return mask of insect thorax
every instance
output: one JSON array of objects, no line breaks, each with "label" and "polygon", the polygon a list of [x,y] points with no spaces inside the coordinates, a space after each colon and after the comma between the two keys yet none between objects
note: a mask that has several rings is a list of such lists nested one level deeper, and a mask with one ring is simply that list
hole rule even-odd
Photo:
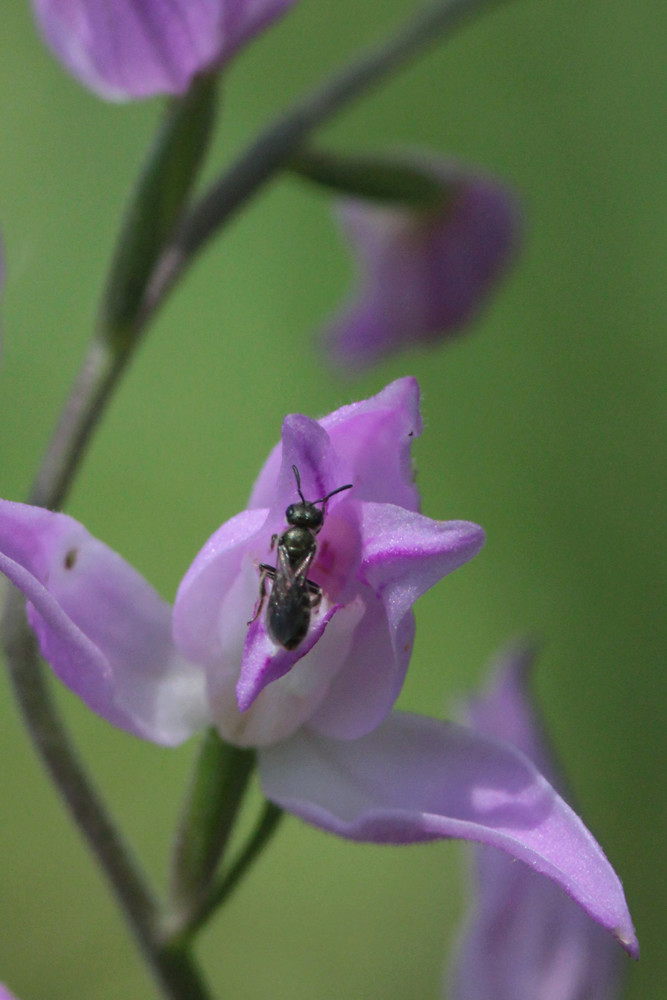
[{"label": "insect thorax", "polygon": [[316,541],[310,529],[302,527],[297,527],[291,526],[283,533],[278,540],[279,547],[283,549],[291,565],[295,565],[299,563],[316,548]]}]

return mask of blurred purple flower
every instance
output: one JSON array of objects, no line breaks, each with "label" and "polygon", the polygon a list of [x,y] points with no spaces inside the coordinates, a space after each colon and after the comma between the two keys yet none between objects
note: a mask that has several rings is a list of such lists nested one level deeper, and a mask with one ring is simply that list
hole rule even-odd
[{"label": "blurred purple flower", "polygon": [[[267,799],[314,824],[351,840],[400,843],[459,837],[500,847],[559,883],[598,921],[634,949],[635,936],[619,882],[601,850],[576,816],[522,753],[453,723],[391,711],[403,684],[414,638],[413,602],[442,577],[474,556],[484,542],[481,528],[465,521],[433,521],[418,513],[419,497],[411,476],[410,445],[421,429],[418,384],[407,377],[391,384],[373,398],[343,407],[317,422],[299,414],[285,417],[281,439],[262,469],[245,510],[222,526],[204,546],[180,585],[173,612],[137,572],[67,515],[0,501],[0,569],[27,595],[29,620],[53,669],[93,710],[124,729],[162,744],[176,744],[200,727],[212,723],[231,744],[257,747],[260,780]],[[315,500],[348,483],[353,487],[331,498],[308,578],[321,587],[322,597],[304,641],[291,651],[272,643],[263,613],[247,627],[259,594],[259,565],[277,557],[269,539],[285,529],[286,506],[298,500],[292,466],[299,468],[304,497]]]},{"label": "blurred purple flower", "polygon": [[323,345],[326,354],[334,364],[350,372],[365,368],[387,355],[420,344],[435,344],[460,332],[473,321],[514,256],[519,240],[519,208],[509,190],[496,181],[441,161],[428,164],[429,171],[443,186],[443,207],[428,212],[407,207],[385,206],[357,199],[339,202],[339,215],[343,230],[359,259],[360,280],[357,294],[324,332]]},{"label": "blurred purple flower", "polygon": [[[477,898],[464,935],[447,996],[454,1000],[617,1000],[622,982],[621,955],[614,940],[554,884],[540,878],[527,866],[515,865],[500,851],[475,851]],[[534,660],[534,649],[526,644],[512,647],[495,667],[491,688],[469,706],[469,720],[475,732],[510,743],[525,754],[557,788],[563,785],[529,696],[528,683]]]},{"label": "blurred purple flower", "polygon": [[16,1000],[15,996],[10,992],[4,984],[0,983],[0,1000]]},{"label": "blurred purple flower", "polygon": [[167,93],[176,94],[184,92],[196,74],[227,61],[237,49],[291,7],[296,0],[112,0],[33,0],[36,17],[46,42],[70,72],[89,88],[106,99],[119,101]]}]

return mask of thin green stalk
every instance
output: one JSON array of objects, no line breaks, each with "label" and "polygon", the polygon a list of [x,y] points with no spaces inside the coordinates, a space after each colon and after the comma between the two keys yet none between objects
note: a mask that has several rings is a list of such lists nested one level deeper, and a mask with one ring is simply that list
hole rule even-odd
[{"label": "thin green stalk", "polygon": [[171,872],[170,909],[176,922],[185,925],[207,895],[216,870],[223,856],[240,810],[255,763],[255,752],[251,749],[235,747],[223,741],[215,729],[209,729],[204,736],[176,836]]},{"label": "thin green stalk", "polygon": [[284,814],[282,809],[270,802],[266,802],[256,827],[243,848],[217,884],[213,885],[198,909],[190,917],[187,923],[174,925],[172,920],[168,929],[175,940],[186,941],[192,940],[210,918],[226,901],[243,876],[274,835]]},{"label": "thin green stalk", "polygon": [[36,749],[64,800],[72,816],[98,860],[137,938],[145,957],[168,1000],[210,1000],[210,995],[187,951],[165,948],[159,934],[158,905],[129,848],[112,822],[91,778],[80,760],[54,705],[41,664],[34,635],[27,625],[23,597],[12,589],[8,596],[2,623],[3,644],[18,703]]},{"label": "thin green stalk", "polygon": [[97,424],[130,356],[129,352],[115,353],[105,340],[95,337],[89,345],[82,365],[59,418],[27,500],[32,504],[53,509],[61,508],[72,484],[88,443]]}]

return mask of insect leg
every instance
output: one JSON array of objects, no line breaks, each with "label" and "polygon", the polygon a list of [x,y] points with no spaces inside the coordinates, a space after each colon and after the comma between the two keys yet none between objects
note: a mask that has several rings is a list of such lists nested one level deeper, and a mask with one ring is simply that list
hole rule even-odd
[{"label": "insect leg", "polygon": [[308,602],[310,609],[314,609],[318,607],[321,602],[323,594],[322,589],[319,585],[310,580],[306,580],[306,585],[308,592]]},{"label": "insect leg", "polygon": [[261,612],[266,598],[266,579],[275,580],[276,574],[275,568],[265,564],[259,564],[260,576],[260,589],[259,598],[252,617],[246,624],[249,626],[257,619]]}]

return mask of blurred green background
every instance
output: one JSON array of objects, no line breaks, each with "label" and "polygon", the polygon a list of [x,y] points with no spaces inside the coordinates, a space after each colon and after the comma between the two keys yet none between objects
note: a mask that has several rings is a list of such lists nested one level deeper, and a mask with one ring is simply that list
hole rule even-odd
[{"label": "blurred green background", "polygon": [[[643,950],[641,962],[629,969],[626,1000],[652,1000],[664,994],[666,933],[665,574],[667,287],[666,7],[662,0],[520,1],[481,19],[340,118],[321,135],[340,149],[424,146],[480,165],[515,184],[525,202],[528,235],[520,264],[470,336],[435,352],[416,351],[381,367],[351,386],[321,368],[311,336],[343,295],[353,272],[322,194],[286,178],[270,186],[203,257],[155,324],[116,396],[77,481],[67,510],[136,565],[169,599],[201,544],[244,500],[287,411],[317,415],[374,392],[401,373],[419,376],[427,429],[415,448],[426,514],[476,520],[489,532],[485,552],[419,602],[417,647],[400,706],[429,714],[448,715],[460,694],[479,684],[487,658],[505,641],[528,630],[545,638],[535,687],[587,821],[622,877]],[[0,12],[0,216],[9,268],[2,310],[0,496],[22,499],[84,350],[123,203],[159,116],[159,101],[118,107],[101,103],[63,73],[38,40],[27,3],[13,2]],[[443,963],[464,910],[465,849],[455,842],[401,849],[347,845],[287,818],[271,848],[201,940],[201,957],[220,996],[250,1000],[439,998]],[[0,769],[0,975],[23,1000],[131,1000],[156,995],[101,878],[35,759],[3,676]],[[416,6],[412,0],[304,2],[233,64],[225,87],[222,128],[209,164],[209,177],[280,107]],[[61,689],[57,694],[87,758],[150,871],[163,883],[171,828],[196,745],[164,751],[114,731]],[[297,355],[305,375],[290,376]]]}]

